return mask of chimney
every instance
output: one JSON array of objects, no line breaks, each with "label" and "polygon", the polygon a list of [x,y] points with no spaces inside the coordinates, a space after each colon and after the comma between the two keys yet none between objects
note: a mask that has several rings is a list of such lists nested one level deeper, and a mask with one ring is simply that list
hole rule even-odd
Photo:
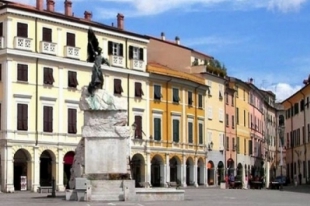
[{"label": "chimney", "polygon": [[36,0],[36,8],[39,10],[43,11],[43,0]]},{"label": "chimney", "polygon": [[119,29],[124,30],[124,15],[119,13],[118,12],[117,19],[117,26]]},{"label": "chimney", "polygon": [[55,5],[55,1],[53,0],[46,0],[47,6],[47,10],[51,12],[54,12]]},{"label": "chimney", "polygon": [[114,27],[114,23],[112,21],[111,26]]},{"label": "chimney", "polygon": [[249,83],[253,84],[253,78],[250,78],[249,81]]},{"label": "chimney", "polygon": [[180,46],[180,39],[177,35],[175,38],[175,41],[178,46],[179,44]]},{"label": "chimney", "polygon": [[164,40],[165,40],[165,33],[163,32],[161,32],[161,39]]},{"label": "chimney", "polygon": [[91,21],[92,17],[92,13],[88,11],[85,11],[84,14],[84,18],[89,21]]},{"label": "chimney", "polygon": [[72,16],[72,4],[71,0],[65,0],[64,4],[65,6],[65,15],[70,16]]}]

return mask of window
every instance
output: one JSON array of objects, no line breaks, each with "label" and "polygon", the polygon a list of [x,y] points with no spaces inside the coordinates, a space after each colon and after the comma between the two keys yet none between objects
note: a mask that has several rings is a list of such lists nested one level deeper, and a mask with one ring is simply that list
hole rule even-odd
[{"label": "window", "polygon": [[157,85],[154,85],[154,99],[157,100],[161,100],[161,86]]},{"label": "window", "polygon": [[177,119],[173,119],[173,142],[179,142],[179,120]]},{"label": "window", "polygon": [[188,105],[192,106],[193,101],[192,96],[192,92],[190,91],[188,91]]},{"label": "window", "polygon": [[245,138],[244,141],[244,153],[246,156],[247,152],[247,148],[246,150],[247,147],[247,143],[246,145],[247,142]]},{"label": "window", "polygon": [[193,143],[193,122],[188,122],[188,143]]},{"label": "window", "polygon": [[229,138],[230,137],[226,136],[226,150],[229,151]]},{"label": "window", "polygon": [[18,64],[17,67],[17,80],[19,81],[23,81],[27,82],[28,80],[28,65],[22,64]]},{"label": "window", "polygon": [[219,121],[222,122],[223,122],[224,118],[224,113],[223,109],[219,109]]},{"label": "window", "polygon": [[213,110],[211,106],[208,106],[208,119],[210,119],[210,121],[213,117]]},{"label": "window", "polygon": [[114,94],[116,94],[121,95],[123,91],[122,85],[122,81],[119,79],[114,79]]},{"label": "window", "polygon": [[77,132],[77,110],[75,109],[69,108],[68,111],[68,133],[71,134],[76,134]]},{"label": "window", "polygon": [[53,85],[54,81],[53,74],[53,69],[51,68],[46,68],[45,66],[44,71],[44,84]]},{"label": "window", "polygon": [[236,95],[237,99],[239,96],[238,95],[238,91],[239,89],[237,85],[235,87]]},{"label": "window", "polygon": [[226,119],[225,117],[226,123],[226,127],[229,127],[229,116],[230,115],[226,114]]},{"label": "window", "polygon": [[200,93],[198,96],[198,108],[203,108],[203,97]]},{"label": "window", "polygon": [[180,99],[179,96],[179,89],[175,88],[173,88],[173,103],[179,103]]},{"label": "window", "polygon": [[0,82],[2,79],[2,64],[0,64]]},{"label": "window", "polygon": [[231,106],[234,106],[234,97],[232,95],[231,102]]},{"label": "window", "polygon": [[161,139],[161,119],[159,118],[154,118],[154,140],[160,141]]},{"label": "window", "polygon": [[294,106],[294,115],[298,114],[299,112],[299,107],[298,103],[295,103]]},{"label": "window", "polygon": [[237,153],[241,152],[239,151],[240,147],[240,141],[239,137],[237,137],[237,141],[236,146]]},{"label": "window", "polygon": [[46,132],[53,132],[53,107],[48,106],[44,106],[43,109],[43,131]]},{"label": "window", "polygon": [[23,23],[19,23],[18,21],[17,26],[17,36],[20,37],[28,38],[28,24]]},{"label": "window", "polygon": [[225,102],[228,106],[229,100],[229,96],[228,92],[225,96]]},{"label": "window", "polygon": [[119,56],[123,56],[123,44],[119,43],[117,43],[109,41],[108,44],[108,55]]},{"label": "window", "polygon": [[305,104],[305,100],[303,98],[300,103],[300,111],[304,111]]},{"label": "window", "polygon": [[246,111],[244,109],[244,125],[246,128]]},{"label": "window", "polygon": [[234,120],[234,115],[232,115],[232,128],[236,127],[235,126],[234,122],[235,118]]},{"label": "window", "polygon": [[135,116],[135,122],[136,126],[135,133],[135,139],[142,139],[142,117],[140,116]]},{"label": "window", "polygon": [[234,152],[236,149],[235,138],[232,138],[232,148]]},{"label": "window", "polygon": [[77,72],[72,71],[68,71],[68,87],[71,87],[76,88],[78,84],[77,77]]},{"label": "window", "polygon": [[21,130],[26,131],[28,130],[28,105],[26,104],[17,104],[17,130]]},{"label": "window", "polygon": [[204,135],[203,130],[203,124],[201,123],[198,124],[199,139],[199,144],[203,144],[203,133]]},{"label": "window", "polygon": [[129,46],[129,59],[132,59],[139,60],[143,61],[143,57],[144,53],[143,48],[133,47],[135,46]]},{"label": "window", "polygon": [[142,88],[142,84],[139,82],[135,82],[135,97],[140,97],[141,99],[142,95],[144,95]]},{"label": "window", "polygon": [[239,125],[239,108],[236,108],[236,124]]},{"label": "window", "polygon": [[66,45],[68,46],[75,47],[76,43],[75,39],[75,35],[76,34],[67,32],[66,39]]},{"label": "window", "polygon": [[248,144],[249,143],[248,149],[249,147],[249,155],[251,156],[253,153],[253,145],[252,140],[249,140]]},{"label": "window", "polygon": [[42,41],[47,42],[52,42],[52,29],[47,28],[43,27],[42,32]]}]

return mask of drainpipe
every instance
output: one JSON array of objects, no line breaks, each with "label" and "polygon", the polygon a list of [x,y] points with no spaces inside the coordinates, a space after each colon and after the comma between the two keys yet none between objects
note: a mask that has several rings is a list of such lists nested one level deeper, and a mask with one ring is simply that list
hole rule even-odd
[{"label": "drainpipe", "polygon": [[[38,144],[38,72],[39,68],[38,61],[39,63],[39,58],[36,58],[36,76],[35,93],[35,146],[39,145]],[[38,33],[37,23],[38,18],[35,18],[35,53],[38,53],[37,42],[38,38],[37,40]]]},{"label": "drainpipe", "polygon": [[[168,96],[169,98],[168,91],[168,85],[170,81],[171,83],[172,79],[171,77],[166,83],[166,124],[169,125],[168,122],[169,118],[168,107]],[[169,140],[168,136],[169,137],[168,127],[166,130],[167,143],[166,147],[168,148]],[[168,162],[167,164],[169,164]]]},{"label": "drainpipe", "polygon": [[[291,151],[292,159],[291,164],[293,167],[291,167],[292,171],[291,172],[291,177],[294,178],[293,171],[294,171],[294,145],[292,143],[294,142],[292,141],[293,137],[292,139],[293,134],[292,129],[293,131],[293,118],[291,110],[290,111],[291,127],[290,131],[291,137],[290,135],[291,139],[290,143],[291,145]],[[288,103],[289,102],[291,106],[290,108],[294,108],[293,107],[292,101],[291,103],[288,99]]]},{"label": "drainpipe", "polygon": [[[127,109],[128,113],[127,118],[127,126],[129,126],[129,123],[130,119],[129,121],[130,111],[130,104],[129,97],[130,99],[129,93],[130,95],[129,90],[130,86],[129,82],[130,78],[130,74],[128,72],[127,79]],[[129,69],[128,66],[128,60],[127,56],[128,58],[127,50],[128,42],[128,38],[126,38],[125,41],[125,66],[128,70]]]}]

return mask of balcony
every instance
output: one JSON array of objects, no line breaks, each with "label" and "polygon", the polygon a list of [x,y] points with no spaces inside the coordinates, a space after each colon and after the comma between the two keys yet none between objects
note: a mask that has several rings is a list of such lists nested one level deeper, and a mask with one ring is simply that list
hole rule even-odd
[{"label": "balcony", "polygon": [[55,43],[50,42],[46,42],[42,41],[41,44],[41,52],[47,54],[56,55],[57,51],[57,44]]},{"label": "balcony", "polygon": [[31,47],[32,39],[22,37],[18,37],[16,36],[14,40],[14,43],[15,49],[27,50],[31,50]]},{"label": "balcony", "polygon": [[76,59],[80,59],[80,48],[69,46],[65,46],[65,57],[70,58]]},{"label": "balcony", "polygon": [[0,37],[0,49],[3,49],[4,47],[4,37]]},{"label": "balcony", "polygon": [[139,70],[143,70],[143,64],[144,62],[140,60],[132,59],[131,62],[131,68],[134,69]]},{"label": "balcony", "polygon": [[123,67],[124,58],[121,56],[117,56],[111,55],[110,58],[110,64],[113,66],[119,67]]}]

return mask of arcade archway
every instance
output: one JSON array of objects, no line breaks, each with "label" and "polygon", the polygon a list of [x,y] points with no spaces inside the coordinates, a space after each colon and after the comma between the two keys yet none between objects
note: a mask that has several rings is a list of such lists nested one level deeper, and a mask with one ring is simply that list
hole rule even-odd
[{"label": "arcade archway", "polygon": [[31,157],[28,151],[24,149],[18,149],[14,155],[14,189],[15,191],[22,190],[26,190],[30,189],[31,185],[29,185],[30,183],[32,173],[31,172]]},{"label": "arcade archway", "polygon": [[181,167],[180,160],[176,157],[172,157],[169,162],[170,168],[170,181],[173,182],[181,182],[181,172],[180,165]]},{"label": "arcade archway", "polygon": [[49,150],[44,150],[46,151],[43,151],[40,157],[40,185],[43,186],[51,186],[52,182],[52,179],[55,178],[56,170],[55,160],[55,156],[53,152]]},{"label": "arcade archway", "polygon": [[234,174],[235,168],[235,163],[233,159],[231,158],[227,160],[227,172],[229,177],[231,174]]},{"label": "arcade archway", "polygon": [[66,153],[63,160],[64,166],[64,173],[63,171],[64,176],[63,181],[64,181],[63,183],[67,190],[68,188],[69,190],[69,183],[68,185],[71,175],[71,169],[74,159],[74,155],[76,154],[72,151],[70,151]]},{"label": "arcade archway", "polygon": [[131,175],[135,182],[136,187],[137,187],[141,186],[138,184],[145,181],[145,164],[144,157],[140,154],[135,154],[132,158],[130,163],[131,167]]},{"label": "arcade archway", "polygon": [[186,161],[186,183],[187,185],[191,185],[194,184],[194,162],[192,158],[190,156]]},{"label": "arcade archway", "polygon": [[151,163],[151,185],[154,187],[159,187],[163,185],[164,184],[163,180],[164,174],[164,160],[158,155],[156,155],[152,158]]},{"label": "arcade archway", "polygon": [[219,186],[220,184],[220,182],[224,180],[224,176],[225,172],[224,165],[222,161],[221,160],[218,164],[217,169],[217,176],[218,174],[217,178],[218,176],[217,182]]},{"label": "arcade archway", "polygon": [[214,165],[213,161],[209,161],[207,166],[208,170],[207,169],[208,177],[208,185],[214,185]]},{"label": "arcade archway", "polygon": [[236,180],[240,180],[240,182],[243,178],[242,179],[243,171],[243,165],[240,163],[238,163],[237,169],[237,173]]},{"label": "arcade archway", "polygon": [[205,177],[206,169],[204,161],[202,158],[199,158],[198,160],[197,175],[197,181],[198,185],[205,185]]}]

